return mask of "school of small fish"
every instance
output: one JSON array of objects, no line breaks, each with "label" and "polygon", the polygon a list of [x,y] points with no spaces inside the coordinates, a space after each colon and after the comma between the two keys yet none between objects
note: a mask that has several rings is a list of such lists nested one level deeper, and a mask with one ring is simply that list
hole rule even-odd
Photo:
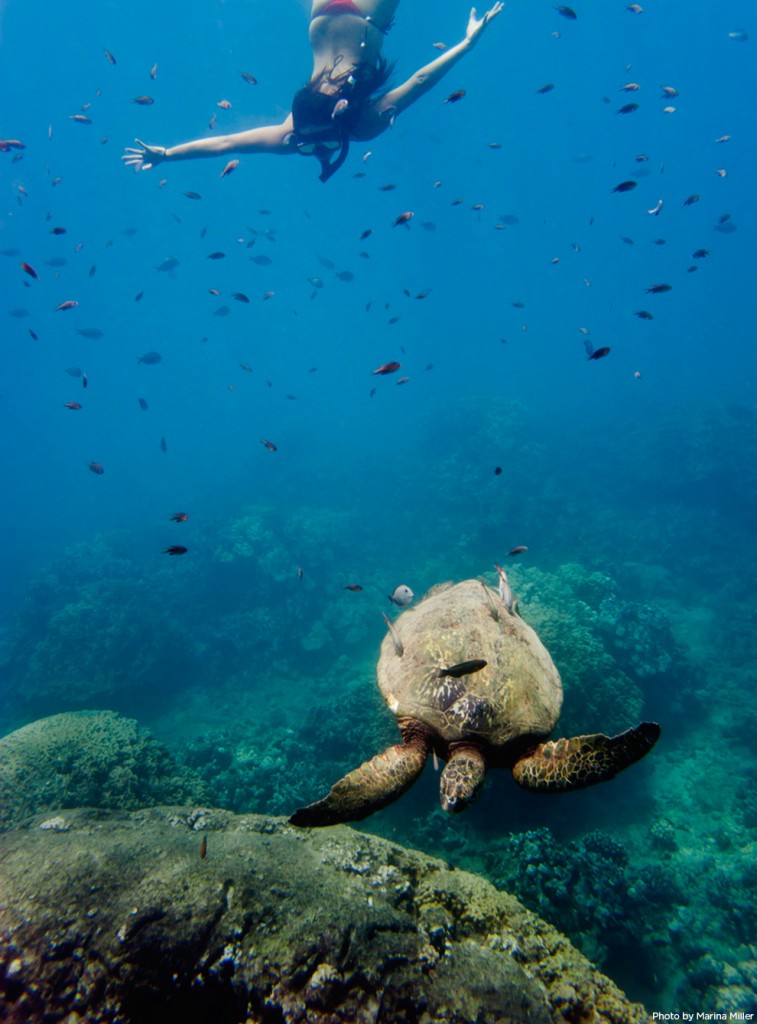
[{"label": "school of small fish", "polygon": [[[607,84],[608,95],[601,97],[611,123],[606,125],[607,132],[629,132],[628,149],[604,169],[601,187],[594,193],[598,205],[606,201],[623,208],[628,233],[619,237],[620,245],[635,246],[637,237],[644,239],[646,224],[664,224],[667,218],[696,217],[699,206],[708,206],[713,216],[720,180],[727,178],[728,168],[711,166],[712,181],[705,181],[698,170],[692,170],[688,194],[671,194],[666,184],[660,125],[649,131],[649,152],[631,149],[632,141],[641,138],[638,127],[643,118],[665,113],[663,121],[675,124],[678,107],[671,104],[672,99],[684,109],[687,89],[654,81],[637,80],[630,63],[616,82]],[[207,227],[201,229],[195,248],[188,248],[184,232],[167,241],[162,251],[152,252],[145,263],[144,286],[130,298],[138,304],[149,289],[150,278],[159,275],[162,282],[179,279],[189,263],[195,271],[198,258],[202,259],[213,316],[220,318],[245,315],[262,303],[271,303],[266,309],[286,305],[288,313],[294,311],[293,285],[278,278],[275,251],[278,235],[273,208],[259,207],[256,212],[257,224],[240,229],[238,238],[219,240],[223,248],[213,248],[205,242]],[[76,261],[87,244],[80,225],[65,222],[65,205],[57,209],[53,200],[48,198],[43,230],[56,249],[52,250],[31,232],[24,251],[10,245],[0,252],[14,260],[20,286],[28,289],[25,303],[7,311],[17,322],[31,316],[33,325],[25,330],[32,343],[44,344],[52,330],[52,321],[62,321],[84,342],[101,343],[112,330],[93,325],[89,319],[94,305],[92,287],[86,283],[96,276],[97,264],[90,261],[85,274],[76,275]],[[398,174],[397,180],[378,179],[371,187],[388,197],[386,201],[391,204],[383,221],[359,225],[354,240],[365,247],[356,254],[363,260],[372,259],[372,246],[403,245],[403,240],[418,236],[432,238],[437,226],[430,197],[434,192],[445,196],[445,176],[453,177],[451,166],[440,166],[439,177],[428,181],[428,196],[424,204],[416,197],[412,202],[416,209],[406,209],[405,185]],[[387,360],[378,364],[366,358],[364,384],[375,378],[376,386],[366,390],[366,398],[372,398],[390,383],[402,387],[402,394],[410,396],[420,383],[422,364],[414,367],[413,352],[394,342],[390,331],[402,318],[388,298],[382,304],[387,328],[374,355]],[[54,173],[53,161],[47,153],[40,153],[39,140],[30,132],[29,144],[21,138],[0,138],[0,158],[13,164],[12,195],[20,208],[33,203],[35,174],[45,173],[57,195],[65,184],[64,176]],[[648,309],[632,309],[641,294],[651,296],[649,303],[657,314],[658,298],[685,286],[685,276],[705,266],[713,248],[687,241],[678,277],[674,277],[671,261],[665,260],[665,272],[671,274],[670,280],[655,281],[655,260],[650,249],[650,285],[626,296],[625,317],[651,324],[656,316]],[[92,98],[82,103],[78,112],[58,111],[54,131],[77,136],[79,146],[100,147],[108,143],[109,135],[94,136],[95,131],[108,129],[108,114],[100,111],[104,103],[100,87],[92,89]],[[181,226],[180,205],[200,210],[212,186],[200,163],[190,171],[171,168],[171,177],[161,178],[155,182],[165,196],[180,197],[167,214]],[[520,219],[515,213],[490,214],[499,202],[496,196],[483,194],[465,197],[447,191],[445,201],[449,207],[461,207],[460,215],[475,215],[475,222],[507,239],[516,238]],[[309,301],[316,300],[327,288],[348,288],[362,279],[356,267],[340,265],[325,255],[311,254],[311,271],[302,277],[309,287]],[[133,109],[160,107],[161,95],[157,61],[138,79],[132,76],[125,85],[136,132],[141,118],[154,116],[154,111]],[[246,98],[239,90],[259,84],[257,78],[248,71],[238,71],[236,81],[224,83],[232,99],[212,97],[211,130],[231,109],[240,110]],[[608,373],[619,354],[628,359],[620,343],[596,343],[588,326],[579,326],[586,360],[597,365],[613,352],[615,358],[608,363]],[[463,116],[473,102],[480,104],[488,102],[480,96],[474,100],[472,87],[452,89],[441,101],[440,107],[456,108],[454,113],[443,109],[427,116],[452,119]],[[157,349],[132,346],[125,358],[138,365],[146,378],[163,370],[164,357]],[[583,240],[565,239],[563,251],[544,254],[544,264],[559,273],[567,260],[582,260]],[[536,104],[559,102],[561,82],[541,79],[530,84],[530,95]],[[212,176],[223,180],[235,175],[231,184],[211,183],[219,188],[230,189],[245,174],[246,166],[235,156]],[[509,613],[515,615],[516,603],[504,568],[496,564],[499,599]],[[85,389],[91,386],[90,396],[99,396],[100,381],[77,365],[61,370]],[[552,9],[564,22],[565,37],[581,26],[581,11],[559,3]],[[403,299],[434,301],[435,293],[429,281],[417,281],[414,287],[401,287]],[[83,414],[70,420],[82,423],[90,413],[84,404],[62,390],[56,407]],[[415,596],[410,587],[403,583],[385,596],[400,610],[410,604]],[[723,155],[738,145],[729,133],[711,134],[701,145],[716,144]],[[110,50],[104,49],[97,59],[107,65],[104,74],[125,75],[124,67]],[[267,438],[259,438],[260,445],[270,453],[277,453],[271,465],[283,465],[286,458],[286,438],[281,446]],[[259,363],[251,355],[248,359],[228,364],[228,373],[259,374]],[[718,212],[712,229],[725,237],[737,229],[729,213]],[[639,26],[652,17],[652,12],[633,2],[624,8]],[[517,297],[508,301],[522,321],[516,326],[522,336],[528,332],[529,324],[521,312],[527,305]],[[106,472],[103,464],[82,451],[80,461],[94,475],[101,476]],[[499,154],[504,144],[493,135],[481,140],[482,161],[487,150]],[[481,669],[484,663],[467,662],[444,670],[448,675]],[[353,179],[369,178],[370,151],[366,151]],[[182,556],[190,550],[185,544],[171,543],[162,550],[167,556]],[[154,435],[153,444],[170,459],[167,437]],[[167,517],[172,524],[186,524],[191,517],[188,512],[176,512]],[[361,582],[337,583],[350,593],[361,593],[365,588]],[[577,272],[577,289],[591,288],[592,279]],[[743,30],[728,32],[728,39],[744,43],[749,38]],[[507,550],[508,557],[518,557],[529,550],[521,543]],[[148,413],[152,406],[143,396],[137,396],[136,406],[140,412]],[[399,654],[402,646],[388,617],[383,614]],[[139,228],[127,227],[120,233],[126,240],[139,233]],[[663,247],[667,239],[658,237],[641,243]],[[158,343],[159,336],[141,332],[148,345]],[[591,153],[575,157],[577,165],[591,162]],[[224,384],[228,392],[236,391],[239,377]],[[506,468],[498,464],[494,469],[494,477],[503,477]],[[201,192],[183,185],[206,182]],[[591,216],[583,227],[588,236],[595,218]],[[47,141],[54,141],[53,122],[47,128]],[[603,374],[605,368],[591,368],[581,372]],[[442,41],[430,44],[441,52],[447,48]],[[642,372],[633,368],[633,379],[642,380]],[[63,312],[70,315],[48,319],[48,314]],[[285,400],[296,401],[297,394],[284,393]],[[556,27],[551,34],[557,40],[564,36]],[[374,299],[365,304],[365,313],[371,312]],[[296,567],[297,579],[303,579],[303,567]],[[455,247],[456,241],[448,236],[445,244]],[[464,373],[464,353],[457,371]],[[400,369],[409,369],[401,376],[394,376]],[[641,332],[656,329],[639,325]],[[433,370],[433,364],[426,363],[425,371]],[[385,588],[370,584],[385,595]],[[33,170],[26,181],[25,168]],[[199,856],[205,857],[205,840]],[[501,155],[485,158],[500,161]],[[265,387],[273,387],[272,381],[265,381]],[[669,300],[660,298],[661,308]],[[82,346],[83,357],[90,350]],[[632,375],[629,367],[621,371]],[[490,475],[492,462],[485,471]]]}]

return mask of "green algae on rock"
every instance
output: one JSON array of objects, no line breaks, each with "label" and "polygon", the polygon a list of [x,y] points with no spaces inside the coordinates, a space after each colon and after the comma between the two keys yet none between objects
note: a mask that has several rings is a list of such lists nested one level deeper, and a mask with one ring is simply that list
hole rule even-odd
[{"label": "green algae on rock", "polygon": [[192,769],[175,763],[168,751],[135,722],[110,711],[85,711],[59,714],[33,722],[0,739],[0,830],[40,811],[81,806],[127,809],[171,801],[207,799],[204,784]]},{"label": "green algae on rock", "polygon": [[[63,811],[59,829],[41,828],[37,821],[3,835],[0,888],[7,896],[0,908],[0,1016],[10,1024],[40,1024],[52,1020],[142,1024],[289,1021],[318,1024],[349,1020],[377,1024],[491,1024],[504,1019],[513,1024],[553,1024],[591,1020],[595,1024],[641,1024],[649,1019],[642,1006],[631,1003],[553,928],[481,878],[449,867],[444,862],[344,827],[306,834],[276,819],[203,809],[156,808],[134,812]],[[206,856],[200,857],[202,836],[207,837]]]}]

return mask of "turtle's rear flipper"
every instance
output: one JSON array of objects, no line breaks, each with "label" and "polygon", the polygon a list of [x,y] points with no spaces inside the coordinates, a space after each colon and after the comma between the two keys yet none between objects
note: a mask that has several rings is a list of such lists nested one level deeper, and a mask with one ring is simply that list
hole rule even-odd
[{"label": "turtle's rear flipper", "polygon": [[308,827],[318,827],[362,819],[398,799],[418,779],[427,758],[428,748],[424,743],[417,742],[410,744],[398,744],[367,761],[333,785],[326,797],[295,812],[289,819],[291,824]]},{"label": "turtle's rear flipper", "polygon": [[639,760],[651,750],[661,733],[658,723],[644,723],[611,738],[601,733],[545,742],[517,762],[513,769],[513,777],[519,785],[536,791],[555,792],[579,789],[611,779],[619,772]]}]

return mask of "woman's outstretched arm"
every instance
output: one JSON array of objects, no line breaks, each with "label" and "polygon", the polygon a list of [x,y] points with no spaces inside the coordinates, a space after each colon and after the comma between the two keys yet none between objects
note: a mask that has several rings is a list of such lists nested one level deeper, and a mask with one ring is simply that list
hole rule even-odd
[{"label": "woman's outstretched arm", "polygon": [[504,4],[498,1],[479,19],[475,8],[471,10],[465,36],[461,42],[450,48],[433,61],[420,69],[404,83],[380,97],[366,118],[361,120],[360,128],[366,130],[365,138],[372,138],[371,130],[378,135],[389,126],[390,119],[403,111],[436,85],[460,59],[475,45],[489,23],[503,9]]},{"label": "woman's outstretched arm", "polygon": [[127,166],[132,166],[137,170],[146,170],[162,162],[216,156],[235,153],[260,153],[285,155],[292,152],[296,152],[296,148],[288,144],[288,137],[294,128],[291,113],[282,124],[258,127],[250,130],[221,136],[213,136],[199,139],[168,148],[146,144],[138,139],[134,140],[139,148],[127,148],[122,158]]}]

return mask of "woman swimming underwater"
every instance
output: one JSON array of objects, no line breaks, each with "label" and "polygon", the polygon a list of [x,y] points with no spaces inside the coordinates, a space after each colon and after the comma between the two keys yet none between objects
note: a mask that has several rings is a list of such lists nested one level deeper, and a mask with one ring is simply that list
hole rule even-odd
[{"label": "woman swimming underwater", "polygon": [[464,38],[396,88],[384,89],[391,69],[381,52],[384,39],[390,28],[400,0],[313,0],[309,36],[315,62],[310,82],[295,94],[291,111],[283,123],[220,136],[203,138],[168,148],[136,141],[138,148],[127,148],[122,160],[136,170],[146,170],[165,161],[234,154],[261,153],[284,155],[295,153],[317,157],[321,165],[320,181],[327,181],[346,161],[351,140],[366,141],[377,137],[394,123],[395,117],[429,91],[476,43],[490,21],[504,8],[499,0],[479,19],[472,8]]}]

